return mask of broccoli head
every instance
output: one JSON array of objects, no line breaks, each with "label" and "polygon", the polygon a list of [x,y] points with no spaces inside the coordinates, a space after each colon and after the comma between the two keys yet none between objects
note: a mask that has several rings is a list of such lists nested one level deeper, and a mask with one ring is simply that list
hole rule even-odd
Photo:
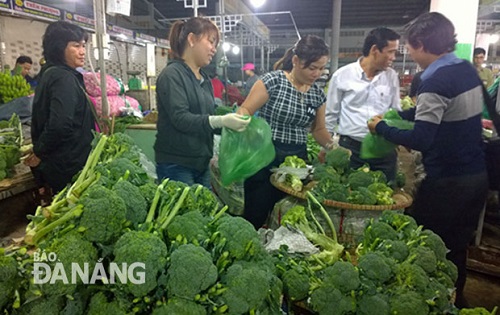
[{"label": "broccoli head", "polygon": [[382,214],[379,218],[379,220],[388,224],[394,228],[398,232],[402,232],[405,238],[409,238],[414,232],[418,227],[417,223],[416,223],[415,219],[410,216],[394,211],[387,210],[382,212]]},{"label": "broccoli head", "polygon": [[409,251],[408,247],[406,243],[400,240],[392,240],[388,239],[390,240],[384,240],[378,245],[377,250],[380,251],[386,255],[386,256],[391,257],[397,261],[397,262],[401,262],[405,260],[408,256],[409,255]]},{"label": "broccoli head", "polygon": [[184,299],[174,297],[169,299],[166,304],[162,304],[161,306],[156,307],[152,313],[152,315],[206,315],[207,313],[205,307],[192,301]]},{"label": "broccoli head", "polygon": [[329,166],[325,164],[320,164],[316,166],[315,165],[313,176],[316,181],[320,182],[324,180],[328,180],[333,183],[341,183],[341,177],[335,170],[332,166]]},{"label": "broccoli head", "polygon": [[354,290],[358,288],[360,284],[359,272],[355,266],[351,263],[346,261],[337,261],[331,266],[329,266],[323,270],[322,270],[320,278],[322,281],[330,284],[341,291],[342,293],[347,294]]},{"label": "broccoli head", "polygon": [[187,299],[193,299],[198,294],[202,292],[217,282],[218,275],[217,268],[213,263],[211,254],[202,247],[191,244],[185,244],[180,246],[171,253],[170,258],[170,262],[168,268],[167,288],[169,296],[174,296]]},{"label": "broccoli head", "polygon": [[418,265],[406,261],[396,266],[396,282],[399,286],[404,287],[415,290],[420,292],[424,292],[425,288],[429,285],[429,278],[424,269],[423,269]]},{"label": "broccoli head", "polygon": [[88,240],[106,244],[113,242],[120,236],[123,231],[124,225],[126,221],[126,216],[127,210],[125,202],[113,191],[101,186],[96,186],[87,194],[86,192],[79,202],[83,205],[83,210],[80,221],[80,225],[84,230],[84,235]]},{"label": "broccoli head", "polygon": [[11,256],[0,254],[0,292],[3,292],[0,296],[0,309],[3,309],[12,297],[15,289],[17,285],[18,276],[17,263],[15,258]]},{"label": "broccoli head", "polygon": [[262,304],[270,294],[271,286],[275,277],[270,273],[259,266],[259,264],[251,263],[241,262],[236,262],[227,269],[226,273],[220,277],[226,289],[220,297],[220,301],[228,307],[228,314],[241,314],[254,313]]},{"label": "broccoli head", "polygon": [[364,168],[356,170],[349,174],[348,179],[349,186],[350,186],[352,190],[356,190],[361,187],[367,187],[373,183],[374,181],[372,176],[370,173],[369,168]]},{"label": "broccoli head", "polygon": [[324,284],[312,292],[310,298],[310,304],[313,310],[315,311],[320,315],[338,315],[349,314],[355,311],[356,305],[354,298],[350,295],[345,295],[341,293],[338,289],[329,284]]},{"label": "broccoli head", "polygon": [[[452,284],[454,284],[456,281],[458,277],[458,271],[457,267],[452,261],[445,259],[443,260],[439,260],[437,264],[438,275],[439,274],[445,274],[451,280]],[[452,285],[448,287],[453,287],[454,285]]]},{"label": "broccoli head", "polygon": [[165,269],[167,253],[168,253],[166,245],[160,237],[154,234],[140,231],[129,231],[122,235],[115,244],[114,251],[114,261],[119,267],[125,262],[129,267],[134,263],[140,263],[144,264],[145,272],[145,278],[143,283],[135,284],[131,282],[121,285],[127,292],[132,293],[135,297],[140,297],[144,296],[151,291],[157,286],[157,277],[159,273]]},{"label": "broccoli head", "polygon": [[369,252],[360,257],[358,261],[358,266],[361,275],[373,281],[376,285],[384,283],[392,278],[394,273],[395,265],[395,261],[390,258],[386,257],[382,254],[378,252]]},{"label": "broccoli head", "polygon": [[388,302],[388,297],[383,294],[375,294],[373,295],[362,295],[360,299],[358,300],[357,305],[357,310],[356,315],[390,315],[390,308]]},{"label": "broccoli head", "polygon": [[304,160],[300,158],[295,155],[291,156],[286,156],[284,162],[280,164],[280,167],[285,167],[300,168],[304,168],[307,166]]},{"label": "broccoli head", "polygon": [[419,315],[425,315],[429,314],[429,308],[425,300],[421,295],[416,292],[412,291],[400,291],[390,297],[390,302],[391,314]]},{"label": "broccoli head", "polygon": [[249,222],[241,217],[234,217],[229,215],[225,215],[216,221],[216,232],[220,238],[216,245],[221,248],[221,252],[226,251],[228,252],[230,257],[238,260],[253,256],[257,253],[264,250],[258,234],[253,225]]},{"label": "broccoli head", "polygon": [[431,278],[427,287],[422,294],[427,303],[430,307],[431,313],[442,314],[447,314],[450,309],[451,309],[452,305],[450,301],[450,291],[442,284],[435,279]]},{"label": "broccoli head", "polygon": [[119,303],[115,300],[109,302],[107,298],[103,292],[98,292],[91,297],[86,314],[89,315],[99,315],[103,314],[110,315],[124,315],[129,314],[125,310],[121,310]]},{"label": "broccoli head", "polygon": [[377,196],[366,188],[367,187],[360,187],[356,190],[352,190],[350,194],[347,199],[347,202],[355,204],[374,205],[377,203]]},{"label": "broccoli head", "polygon": [[134,185],[130,182],[125,180],[120,180],[115,183],[112,190],[124,201],[127,209],[126,215],[126,219],[134,226],[144,222],[148,212],[146,199],[142,195],[140,188]]},{"label": "broccoli head", "polygon": [[377,221],[371,220],[367,227],[365,229],[363,235],[363,246],[365,249],[372,250],[378,246],[382,241],[387,240],[397,240],[398,236],[397,232],[388,224],[382,221]]},{"label": "broccoli head", "polygon": [[373,183],[368,186],[368,190],[369,190],[377,196],[377,204],[380,205],[390,205],[394,204],[394,201],[392,197],[393,193],[393,191],[387,184],[383,183],[382,183],[377,182]]},{"label": "broccoli head", "polygon": [[302,300],[308,297],[310,285],[309,279],[310,279],[308,274],[300,271],[298,268],[293,268],[285,271],[281,277],[283,282],[283,288],[284,292],[288,298],[292,301],[297,301]]},{"label": "broccoli head", "polygon": [[410,249],[410,254],[409,252],[408,260],[414,264],[418,265],[428,273],[430,274],[436,271],[437,265],[437,261],[436,256],[432,250],[428,247],[419,246]]},{"label": "broccoli head", "polygon": [[350,163],[351,151],[342,147],[338,147],[328,152],[325,157],[327,165],[333,167],[337,173],[341,175],[345,174],[349,171],[350,167]]},{"label": "broccoli head", "polygon": [[171,223],[169,225],[167,231],[168,239],[173,241],[181,237],[190,243],[194,243],[196,245],[209,238],[209,233],[208,226],[210,219],[198,211],[191,211],[184,214],[175,216]]},{"label": "broccoli head", "polygon": [[444,242],[439,235],[428,229],[426,229],[421,232],[420,236],[422,240],[422,244],[421,245],[428,247],[434,252],[436,257],[438,260],[442,260],[446,259],[446,255],[448,251]]},{"label": "broccoli head", "polygon": [[325,180],[323,180],[317,183],[313,190],[316,195],[321,198],[342,202],[346,202],[349,195],[350,194],[348,186],[332,181],[328,178]]}]

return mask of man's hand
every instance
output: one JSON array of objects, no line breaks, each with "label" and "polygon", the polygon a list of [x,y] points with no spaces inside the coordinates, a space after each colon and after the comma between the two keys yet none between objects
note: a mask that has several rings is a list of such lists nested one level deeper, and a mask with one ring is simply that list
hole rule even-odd
[{"label": "man's hand", "polygon": [[36,167],[40,164],[41,160],[33,153],[32,152],[29,156],[24,159],[24,164],[30,167]]},{"label": "man's hand", "polygon": [[378,115],[371,118],[371,119],[367,121],[367,125],[369,130],[372,134],[376,134],[376,125],[382,120],[383,116],[382,115]]}]

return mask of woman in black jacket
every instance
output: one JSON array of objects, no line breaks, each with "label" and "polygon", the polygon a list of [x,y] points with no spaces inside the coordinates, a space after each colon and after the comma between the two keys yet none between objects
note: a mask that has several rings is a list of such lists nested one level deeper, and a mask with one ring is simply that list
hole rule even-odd
[{"label": "woman in black jacket", "polygon": [[33,106],[31,135],[33,144],[33,153],[26,159],[25,163],[30,166],[39,186],[51,189],[54,193],[62,190],[83,167],[91,150],[91,144],[95,122],[91,106],[84,90],[83,76],[75,69],[84,65],[88,34],[79,26],[62,21],[49,24],[43,37],[43,55],[47,62],[41,70],[40,82],[36,88]]}]

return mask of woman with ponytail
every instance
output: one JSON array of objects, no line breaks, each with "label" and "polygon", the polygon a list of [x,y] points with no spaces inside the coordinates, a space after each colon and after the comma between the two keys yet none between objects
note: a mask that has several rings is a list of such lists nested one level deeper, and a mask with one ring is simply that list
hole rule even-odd
[{"label": "woman with ponytail", "polygon": [[162,71],[157,80],[156,88],[158,112],[157,132],[156,141],[154,146],[158,180],[166,178],[184,182],[190,185],[197,183],[209,187],[210,183],[209,162],[213,154],[213,140],[214,130],[224,127],[239,131],[243,131],[250,120],[234,113],[223,116],[214,116],[215,102],[210,77],[201,69],[210,63],[215,54],[220,37],[218,27],[208,19],[197,17],[185,21],[177,21],[172,25],[169,38],[170,42],[172,59]]},{"label": "woman with ponytail", "polygon": [[265,222],[275,203],[285,195],[272,186],[269,180],[271,174],[270,169],[277,166],[283,162],[286,156],[295,155],[303,159],[307,159],[306,143],[309,131],[319,144],[327,148],[332,146],[332,139],[325,126],[325,108],[326,96],[322,90],[314,83],[321,75],[328,61],[329,51],[324,41],[317,36],[307,35],[298,41],[295,46],[289,49],[282,58],[274,66],[274,70],[262,76],[254,85],[245,101],[241,106],[237,113],[252,115],[259,109],[259,116],[265,119],[270,125],[272,132],[272,138],[276,151],[276,158],[272,163],[245,181],[244,186],[245,201],[244,217],[253,224],[256,228],[260,228]]}]

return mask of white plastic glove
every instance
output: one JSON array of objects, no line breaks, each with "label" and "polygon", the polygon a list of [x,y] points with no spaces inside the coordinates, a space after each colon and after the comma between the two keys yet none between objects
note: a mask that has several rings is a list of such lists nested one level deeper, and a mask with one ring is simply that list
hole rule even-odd
[{"label": "white plastic glove", "polygon": [[222,116],[209,116],[209,124],[213,129],[225,127],[236,131],[241,132],[245,130],[251,119],[251,117],[234,113],[230,113]]}]

